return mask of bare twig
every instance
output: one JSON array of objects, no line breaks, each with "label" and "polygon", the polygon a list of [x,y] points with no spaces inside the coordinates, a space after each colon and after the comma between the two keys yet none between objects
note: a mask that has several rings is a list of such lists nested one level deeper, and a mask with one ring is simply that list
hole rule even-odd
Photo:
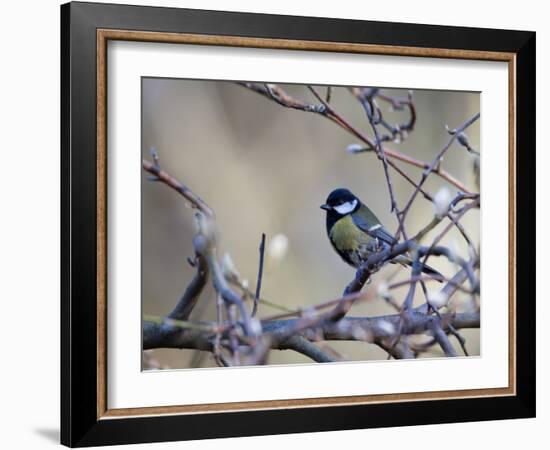
[{"label": "bare twig", "polygon": [[[264,96],[274,101],[282,106],[286,107],[319,114],[334,122],[342,128],[347,131],[366,144],[368,148],[374,150],[375,144],[369,137],[359,131],[341,116],[335,112],[325,100],[320,97],[321,105],[313,105],[297,100],[285,93],[283,89],[277,86],[276,92],[279,94],[274,99],[273,92],[273,85],[270,91],[259,85],[252,83],[237,83],[240,85]],[[423,169],[428,169],[431,165],[424,161],[419,160],[392,149],[383,147],[387,157],[399,160],[416,167]],[[454,185],[463,192],[468,193],[472,193],[467,187],[453,176],[440,167],[432,169],[432,172]]]},{"label": "bare twig", "polygon": [[[390,198],[390,212],[396,212],[396,216],[399,222],[401,220],[398,209],[393,186],[390,175],[389,176],[388,162],[385,150],[382,146],[383,139],[379,134],[377,127],[377,124],[381,122],[382,118],[382,114],[374,102],[373,95],[368,94],[366,89],[352,89],[352,91],[363,107],[374,134],[375,138],[375,149],[378,158],[382,163]],[[375,119],[374,111],[377,111],[377,119]]]},{"label": "bare twig", "polygon": [[143,162],[143,169],[154,175],[160,181],[161,181],[175,190],[185,198],[192,208],[195,208],[204,214],[209,217],[214,217],[214,212],[201,198],[197,196],[186,186],[181,183],[169,174],[161,169],[156,164],[144,159]]},{"label": "bare twig", "polygon": [[326,103],[330,103],[332,95],[332,86],[327,86],[326,93],[326,97],[325,99]]},{"label": "bare twig", "polygon": [[265,233],[262,233],[261,241],[259,249],[259,265],[255,296],[254,297],[253,309],[251,315],[253,318],[256,315],[261,291],[261,286],[263,274],[264,257],[266,236]]},{"label": "bare twig", "polygon": [[316,304],[304,309],[293,310],[263,318],[262,321],[266,321],[279,320],[284,318],[300,316],[301,317],[305,317],[311,315],[311,314],[336,305],[347,302],[349,303],[367,299],[367,293],[356,292],[345,296]]},{"label": "bare twig", "polygon": [[[431,173],[436,173],[437,170],[440,170],[441,161],[447,150],[449,149],[456,138],[457,134],[465,129],[479,119],[481,113],[477,113],[472,118],[468,119],[465,123],[455,130],[455,134],[453,134],[445,146],[440,151],[429,166],[422,172],[422,176],[409,200],[403,209],[402,214],[402,221],[396,235],[398,236],[403,231],[402,226],[404,220],[421,188]],[[461,189],[464,192],[468,192]]]}]

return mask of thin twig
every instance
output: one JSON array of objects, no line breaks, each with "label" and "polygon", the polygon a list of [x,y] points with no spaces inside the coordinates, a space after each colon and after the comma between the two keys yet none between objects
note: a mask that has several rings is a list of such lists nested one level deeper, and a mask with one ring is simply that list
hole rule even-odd
[{"label": "thin twig", "polygon": [[[421,178],[409,200],[403,209],[402,214],[403,223],[418,193],[430,174],[440,169],[440,163],[447,150],[449,149],[456,138],[457,134],[455,133],[451,137],[445,146],[440,151],[429,166],[423,171]],[[480,118],[480,113],[476,113],[473,117],[469,119],[460,127],[455,132],[460,132],[464,130]],[[401,224],[396,234],[398,236],[403,230]]]},{"label": "thin twig", "polygon": [[260,297],[263,272],[265,245],[266,236],[265,233],[262,233],[261,241],[259,249],[259,265],[257,281],[252,313],[251,312],[251,317],[255,317],[257,312],[258,304]]},{"label": "thin twig", "polygon": [[326,103],[330,103],[332,95],[332,86],[327,86],[326,93],[326,100],[325,98]]},{"label": "thin twig", "polygon": [[[271,93],[266,88],[253,83],[238,83],[239,85],[258,93],[274,101],[282,106],[322,115],[335,123],[366,144],[371,149],[375,149],[375,143],[367,136],[359,131],[341,116],[337,114],[325,99],[319,98],[321,105],[313,105],[297,100],[285,93],[283,89],[277,86],[277,91],[280,95],[274,98],[272,94],[274,85],[271,85]],[[399,160],[416,167],[423,169],[428,169],[431,165],[424,161],[419,160],[392,149],[383,147],[387,157]],[[467,187],[453,176],[440,167],[432,169],[432,172],[454,185],[460,190],[466,193],[472,193]]]},{"label": "thin twig", "polygon": [[201,198],[197,196],[187,187],[166,172],[162,170],[153,163],[144,159],[143,162],[143,169],[154,175],[160,181],[161,181],[175,190],[183,196],[191,206],[209,217],[214,217],[214,212]]}]

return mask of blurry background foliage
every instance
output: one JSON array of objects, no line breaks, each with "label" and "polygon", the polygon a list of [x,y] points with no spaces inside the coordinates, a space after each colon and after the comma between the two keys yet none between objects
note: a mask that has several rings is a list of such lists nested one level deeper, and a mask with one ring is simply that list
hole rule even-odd
[{"label": "blurry background foliage", "polygon": [[[215,210],[219,229],[220,257],[228,251],[241,276],[255,289],[258,264],[258,249],[262,231],[267,235],[267,249],[261,297],[293,309],[340,297],[346,284],[354,277],[355,270],[344,263],[331,248],[325,229],[325,212],[319,208],[330,191],[337,187],[348,187],[369,206],[392,233],[398,224],[390,209],[390,199],[381,164],[372,152],[355,155],[346,152],[347,146],[355,142],[352,136],[321,116],[285,108],[231,82],[144,78],[142,83],[142,156],[150,160],[150,147],[157,147],[162,167],[191,188]],[[145,172],[142,178],[142,309],[144,314],[164,316],[170,312],[196,271],[185,260],[194,255],[192,240],[195,230],[193,211],[185,207],[183,199],[164,185],[148,181]],[[458,127],[481,109],[479,93],[417,90],[412,92],[418,116],[415,129],[403,143],[390,143],[386,146],[430,162],[450,138],[444,126]],[[147,367],[168,368],[209,367],[216,366],[211,356],[194,350],[155,349],[146,353]],[[333,88],[331,106],[361,130],[372,136],[370,125],[361,106],[346,88]],[[373,277],[372,284],[368,285],[372,298],[354,306],[349,315],[366,316],[395,313],[393,309],[377,296],[375,288],[396,270],[396,265],[387,265]],[[444,158],[443,167],[475,191],[473,156],[456,143]],[[348,360],[386,359],[387,354],[374,345],[362,342],[331,342],[330,346]],[[412,235],[433,218],[433,204],[419,196],[408,216],[407,226]],[[191,320],[215,320],[215,294],[209,284],[191,316]],[[310,363],[309,358],[292,351],[271,350],[268,364]],[[402,207],[414,189],[402,177],[392,172],[398,203]],[[467,258],[467,247],[454,226],[442,243]],[[479,242],[479,211],[474,209],[461,220],[475,242]],[[479,355],[479,330],[462,330],[470,355]],[[281,85],[291,96],[317,103],[305,87],[298,85]],[[445,184],[454,195],[456,189],[437,176],[430,176],[424,187],[434,195]],[[458,270],[441,258],[431,257],[430,264],[449,278]],[[382,104],[388,122],[399,123],[408,120],[407,112],[391,112]],[[479,120],[467,130],[471,145],[479,151],[479,124]],[[417,180],[421,169],[397,163]],[[259,305],[259,317],[278,312],[268,306]],[[443,222],[425,238],[428,243],[445,226]],[[437,345],[423,356],[443,356]],[[386,94],[404,96],[407,90],[387,89]],[[395,291],[396,299],[403,300],[405,288]],[[421,290],[417,289],[417,302],[423,301]],[[407,277],[404,271],[395,280]]]}]

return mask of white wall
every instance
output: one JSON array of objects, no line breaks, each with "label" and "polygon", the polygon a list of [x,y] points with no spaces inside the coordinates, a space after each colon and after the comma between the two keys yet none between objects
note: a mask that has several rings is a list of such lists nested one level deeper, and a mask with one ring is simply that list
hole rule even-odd
[{"label": "white wall", "polygon": [[[3,167],[0,176],[1,207],[0,222],[0,301],[3,318],[0,328],[3,346],[0,352],[1,381],[0,385],[1,445],[5,448],[42,448],[55,445],[58,439],[59,371],[58,339],[59,319],[59,243],[58,239],[59,219],[59,2],[55,0],[30,0],[23,2],[6,2],[2,7],[0,109],[1,120],[0,155]],[[129,3],[333,17],[533,30],[537,31],[538,127],[538,171],[550,164],[549,151],[543,151],[542,126],[549,118],[544,102],[550,100],[548,84],[541,81],[550,78],[549,63],[550,35],[544,3],[531,0],[495,7],[495,3],[466,0],[457,3],[399,0],[388,2],[364,2],[349,0],[333,2],[285,0],[264,3],[251,0],[144,1],[134,0]],[[224,449],[281,448],[331,448],[344,446],[368,448],[424,448],[426,440],[447,450],[463,449],[465,445],[506,449],[518,448],[535,440],[548,441],[544,428],[550,426],[549,383],[538,382],[538,419],[342,432],[207,441],[179,444],[144,445],[138,448],[167,448],[214,449],[224,445]],[[543,330],[539,319],[538,334],[538,381],[549,378],[548,352],[544,353],[541,343],[550,339],[549,327]],[[538,279],[548,268],[548,263],[543,267],[543,253],[548,250],[548,234],[538,233]],[[539,172],[539,223],[550,220],[541,192],[548,191],[548,177],[544,181]],[[538,318],[549,317],[550,311],[545,296],[539,294]]]}]

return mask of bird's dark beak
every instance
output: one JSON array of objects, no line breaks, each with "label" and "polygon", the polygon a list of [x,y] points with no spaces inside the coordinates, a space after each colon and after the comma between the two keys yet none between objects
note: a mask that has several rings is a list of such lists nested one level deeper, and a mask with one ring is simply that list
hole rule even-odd
[{"label": "bird's dark beak", "polygon": [[328,211],[329,211],[333,208],[331,206],[327,204],[324,204],[319,207],[322,209]]}]

